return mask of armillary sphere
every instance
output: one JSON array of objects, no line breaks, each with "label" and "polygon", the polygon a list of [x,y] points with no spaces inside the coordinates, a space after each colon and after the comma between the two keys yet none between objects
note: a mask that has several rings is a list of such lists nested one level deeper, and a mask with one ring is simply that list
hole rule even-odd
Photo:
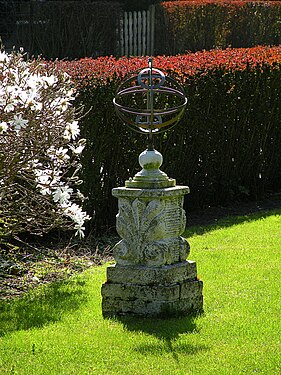
[{"label": "armillary sphere", "polygon": [[132,73],[125,78],[118,88],[116,95],[113,101],[117,113],[121,120],[133,130],[148,135],[148,149],[153,149],[153,134],[164,132],[168,130],[178,123],[184,112],[187,103],[187,99],[182,86],[172,78],[166,75],[160,70],[153,67],[152,58],[149,58],[147,67],[136,73]]}]

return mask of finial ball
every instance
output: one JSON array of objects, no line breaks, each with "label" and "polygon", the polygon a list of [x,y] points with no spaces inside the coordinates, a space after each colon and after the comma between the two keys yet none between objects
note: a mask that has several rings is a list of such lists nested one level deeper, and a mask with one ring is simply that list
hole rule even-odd
[{"label": "finial ball", "polygon": [[144,150],[139,156],[139,162],[140,166],[144,169],[159,169],[162,164],[163,160],[162,154],[159,152],[155,150]]}]

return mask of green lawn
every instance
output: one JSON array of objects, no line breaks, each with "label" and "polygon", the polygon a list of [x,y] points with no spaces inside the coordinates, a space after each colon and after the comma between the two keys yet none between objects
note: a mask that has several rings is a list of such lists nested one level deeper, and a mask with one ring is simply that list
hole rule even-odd
[{"label": "green lawn", "polygon": [[197,260],[198,274],[204,283],[204,314],[198,317],[161,320],[124,318],[119,320],[102,319],[100,288],[105,279],[105,267],[94,267],[65,282],[53,284],[10,302],[2,301],[0,305],[0,374],[52,374],[96,374],[100,375],[119,374],[139,375],[144,374],[228,374],[281,374],[281,295],[280,288],[281,244],[281,210],[246,217],[230,218],[219,222],[217,226],[202,228],[191,228],[187,233],[191,247],[190,259]]}]

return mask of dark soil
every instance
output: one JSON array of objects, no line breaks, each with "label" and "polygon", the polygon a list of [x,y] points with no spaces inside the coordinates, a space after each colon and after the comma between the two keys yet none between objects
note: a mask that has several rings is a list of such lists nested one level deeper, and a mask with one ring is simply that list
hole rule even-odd
[{"label": "dark soil", "polygon": [[95,265],[99,265],[112,259],[111,254],[112,245],[117,242],[117,238],[112,236],[108,236],[105,238],[88,238],[86,241],[80,242],[76,240],[61,240],[53,238],[48,240],[24,241],[19,239],[13,241],[8,250],[0,244],[0,299],[10,299],[23,294],[33,288],[55,281],[61,281],[65,280],[76,273],[81,272],[87,268]]}]

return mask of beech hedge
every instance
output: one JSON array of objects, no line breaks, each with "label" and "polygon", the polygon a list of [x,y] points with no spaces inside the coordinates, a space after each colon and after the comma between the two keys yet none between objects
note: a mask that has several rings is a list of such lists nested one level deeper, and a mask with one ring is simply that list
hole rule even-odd
[{"label": "beech hedge", "polygon": [[[164,162],[161,169],[171,177],[176,178],[178,184],[190,185],[191,193],[186,199],[185,207],[187,210],[214,205],[224,205],[234,201],[262,197],[269,192],[278,191],[281,187],[281,155],[280,151],[281,137],[281,46],[206,51],[176,56],[162,56],[154,58],[154,65],[177,79],[184,87],[188,100],[187,110],[181,122],[169,132],[155,137],[155,147],[163,154]],[[140,168],[137,161],[139,153],[146,148],[146,138],[131,131],[116,116],[112,101],[119,83],[127,73],[147,66],[147,58],[125,58],[103,57],[96,59],[87,58],[71,62],[59,61],[57,67],[71,74],[79,89],[79,95],[76,100],[76,106],[84,105],[85,117],[81,120],[82,136],[89,140],[83,158],[83,167],[84,191],[88,197],[87,208],[89,214],[96,214],[91,228],[100,231],[114,226],[117,209],[117,200],[111,196],[111,188],[124,185],[125,180],[134,175]]]},{"label": "beech hedge", "polygon": [[258,45],[277,45],[281,43],[281,29],[280,25],[281,13],[281,1],[253,1],[245,0],[241,1],[223,0],[190,0],[188,1],[170,1],[162,2],[159,7],[159,21],[156,28],[156,38],[159,34],[155,44],[158,54],[174,54],[205,49],[209,50],[213,48],[225,48],[252,47]]}]

